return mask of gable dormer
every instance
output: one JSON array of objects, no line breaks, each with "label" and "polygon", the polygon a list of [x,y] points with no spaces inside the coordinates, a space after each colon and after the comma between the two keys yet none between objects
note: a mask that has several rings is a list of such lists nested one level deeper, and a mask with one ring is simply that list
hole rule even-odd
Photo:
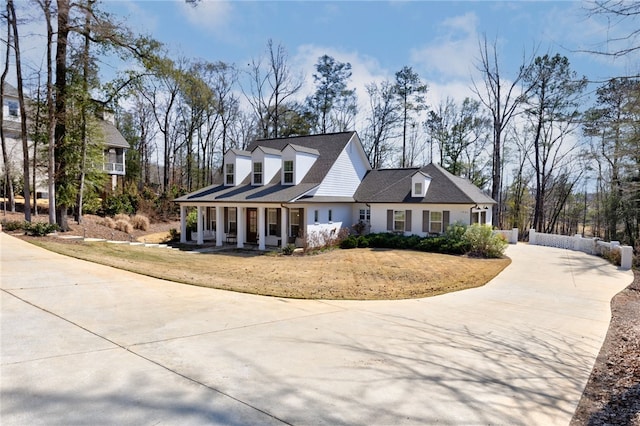
[{"label": "gable dormer", "polygon": [[306,175],[320,155],[318,151],[315,149],[292,144],[288,144],[282,151],[282,168],[281,181],[283,185],[298,185]]},{"label": "gable dormer", "polygon": [[223,177],[225,186],[238,186],[251,172],[251,153],[249,152],[230,148],[224,156]]},{"label": "gable dormer", "polygon": [[432,179],[429,175],[418,170],[416,173],[412,175],[411,184],[411,196],[421,198],[425,197]]},{"label": "gable dormer", "polygon": [[263,185],[269,183],[279,171],[281,167],[281,151],[271,148],[262,146],[258,146],[253,150],[251,154],[252,168],[251,172],[252,176],[251,181],[252,185]]}]

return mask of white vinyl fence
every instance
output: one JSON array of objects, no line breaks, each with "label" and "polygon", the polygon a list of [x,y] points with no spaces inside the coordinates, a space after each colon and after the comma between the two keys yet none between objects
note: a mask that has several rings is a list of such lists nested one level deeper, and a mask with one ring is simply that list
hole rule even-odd
[{"label": "white vinyl fence", "polygon": [[605,242],[596,238],[584,238],[578,234],[574,236],[567,236],[552,234],[539,233],[532,229],[529,232],[529,244],[568,249],[582,252],[593,255],[601,255],[605,250],[616,251],[620,250],[621,256],[621,269],[628,270],[632,268],[633,248],[630,246],[621,246],[618,241]]},{"label": "white vinyl fence", "polygon": [[503,236],[507,241],[510,244],[517,244],[518,240],[518,228],[514,228],[511,230],[494,230],[494,234],[498,234]]}]

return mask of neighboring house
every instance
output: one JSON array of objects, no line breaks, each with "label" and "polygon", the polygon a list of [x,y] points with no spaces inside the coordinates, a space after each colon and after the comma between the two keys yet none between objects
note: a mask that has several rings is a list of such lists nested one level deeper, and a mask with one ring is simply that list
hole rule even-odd
[{"label": "neighboring house", "polygon": [[[109,186],[112,191],[122,180],[125,174],[125,152],[130,146],[115,126],[114,114],[103,107],[102,103],[96,102],[96,114],[100,131],[104,137],[103,170],[111,177]],[[11,170],[13,176],[21,176],[23,171],[22,166],[23,153],[21,137],[21,119],[19,111],[18,93],[16,88],[5,82],[4,87],[4,99],[2,100],[3,114],[2,126],[5,138]],[[47,174],[42,170],[38,170],[36,174],[36,190],[38,198],[48,198]],[[29,156],[31,161],[33,156],[32,140],[29,140],[30,151]],[[6,167],[2,163],[2,173],[4,174]]]},{"label": "neighboring house", "polygon": [[181,212],[181,241],[186,242],[186,220],[188,207],[197,207],[197,244],[203,244],[205,239],[213,239],[219,247],[227,242],[243,248],[244,244],[257,244],[262,251],[268,246],[284,246],[290,243],[300,244],[305,237],[310,245],[324,236],[337,234],[341,228],[352,228],[354,224],[361,223],[370,232],[393,232],[425,236],[444,232],[449,224],[454,222],[491,224],[491,205],[496,202],[467,180],[452,175],[438,165],[430,164],[422,168],[386,169],[372,170],[356,131],[339,133],[276,139],[256,140],[246,151],[230,150],[224,155],[223,181],[176,199]]}]

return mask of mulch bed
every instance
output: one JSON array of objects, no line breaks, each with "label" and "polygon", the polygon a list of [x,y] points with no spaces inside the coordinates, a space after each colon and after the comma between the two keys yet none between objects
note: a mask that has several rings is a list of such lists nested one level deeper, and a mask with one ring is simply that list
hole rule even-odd
[{"label": "mulch bed", "polygon": [[633,283],[613,298],[611,303],[612,317],[608,332],[576,411],[570,424],[574,426],[581,425],[640,425],[640,271],[635,270]]}]

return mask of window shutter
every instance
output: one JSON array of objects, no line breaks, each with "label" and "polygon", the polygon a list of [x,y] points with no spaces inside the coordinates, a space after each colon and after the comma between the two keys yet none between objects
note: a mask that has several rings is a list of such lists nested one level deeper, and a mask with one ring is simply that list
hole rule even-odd
[{"label": "window shutter", "polygon": [[443,227],[442,231],[445,232],[449,226],[450,218],[450,211],[443,211]]},{"label": "window shutter", "polygon": [[480,219],[481,225],[485,225],[486,223],[486,211],[482,211],[480,215]]},{"label": "window shutter", "polygon": [[429,231],[429,219],[430,211],[428,210],[423,210],[422,215],[422,232],[428,233]]},{"label": "window shutter", "polygon": [[277,210],[276,208],[276,216],[277,214],[276,221],[276,234],[277,236],[281,236],[282,221],[281,220],[282,217],[281,210],[279,207]]},{"label": "window shutter", "polygon": [[412,214],[411,216],[412,210],[406,210],[405,213],[405,231],[411,232],[411,222]]},{"label": "window shutter", "polygon": [[229,224],[228,226],[229,220],[229,214],[228,209],[226,206],[224,209],[224,232],[227,233],[229,232],[229,228],[228,230]]},{"label": "window shutter", "polygon": [[393,210],[389,209],[387,211],[387,231],[393,231],[393,223],[394,215]]}]

